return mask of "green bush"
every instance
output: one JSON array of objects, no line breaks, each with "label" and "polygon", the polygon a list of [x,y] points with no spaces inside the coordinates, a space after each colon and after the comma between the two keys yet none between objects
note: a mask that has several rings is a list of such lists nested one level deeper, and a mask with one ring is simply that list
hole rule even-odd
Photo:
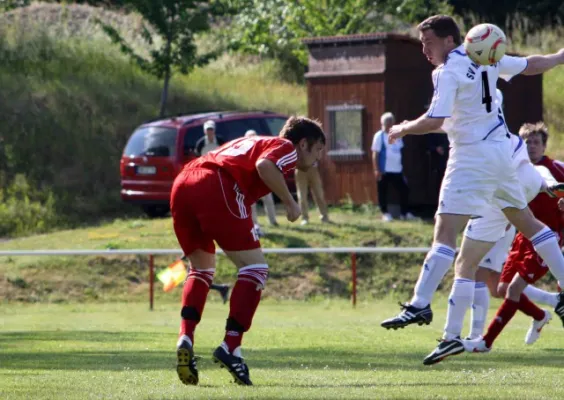
[{"label": "green bush", "polygon": [[40,191],[30,185],[25,176],[18,174],[11,183],[4,189],[0,191],[0,237],[11,235],[25,234],[31,232],[42,233],[54,228],[58,224],[58,220],[55,210],[55,202],[54,197],[51,191]]}]

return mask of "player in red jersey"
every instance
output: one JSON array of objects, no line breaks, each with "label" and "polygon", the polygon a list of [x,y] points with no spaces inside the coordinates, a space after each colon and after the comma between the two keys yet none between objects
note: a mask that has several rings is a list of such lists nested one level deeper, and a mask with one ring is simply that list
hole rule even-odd
[{"label": "player in red jersey", "polygon": [[[534,248],[535,244],[518,232],[501,274],[498,290],[499,294],[504,294],[505,299],[491,323],[485,336],[476,340],[465,341],[465,349],[474,352],[486,352],[490,350],[494,341],[518,309],[533,318],[533,323],[526,336],[525,342],[530,345],[537,340],[543,327],[551,318],[550,312],[541,309],[532,302],[524,292],[529,285],[535,283],[548,272],[548,268],[543,260],[536,252]],[[560,162],[552,160],[544,154],[548,137],[548,131],[544,123],[526,124],[520,129],[519,135],[525,140],[531,160],[534,164],[546,167],[557,181],[564,181],[564,167]],[[564,222],[561,209],[563,200],[552,197],[545,193],[539,193],[528,205],[536,218],[544,223],[562,239],[559,234],[564,228]],[[561,292],[554,298],[555,311],[564,322],[564,297]]]},{"label": "player in red jersey", "polygon": [[227,368],[237,383],[244,385],[252,385],[248,368],[241,355],[241,345],[243,334],[249,329],[267,279],[268,267],[251,216],[251,205],[270,192],[274,192],[283,204],[290,222],[296,221],[301,213],[284,180],[284,175],[294,172],[295,168],[306,170],[320,160],[325,144],[325,135],[319,123],[304,117],[292,117],[287,120],[278,137],[254,137],[237,139],[187,164],[175,180],[171,195],[171,211],[174,228],[179,243],[190,262],[190,270],[183,289],[180,333],[177,345],[177,373],[183,384],[198,384],[198,374],[194,352],[194,331],[201,318],[209,288],[215,272],[215,240],[239,270],[237,280],[232,290],[224,340],[213,354],[214,361]]}]

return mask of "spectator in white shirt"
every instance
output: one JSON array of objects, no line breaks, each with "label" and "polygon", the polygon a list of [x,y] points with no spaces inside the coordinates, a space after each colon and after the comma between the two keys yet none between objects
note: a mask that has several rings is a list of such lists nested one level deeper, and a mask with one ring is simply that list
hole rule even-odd
[{"label": "spectator in white shirt", "polygon": [[408,202],[409,190],[403,173],[402,156],[403,140],[399,139],[393,144],[388,144],[388,132],[395,122],[394,114],[387,112],[381,116],[381,130],[374,135],[372,146],[372,157],[375,177],[377,181],[379,205],[382,213],[382,220],[387,222],[393,220],[392,216],[388,211],[388,188],[391,184],[398,190],[400,198],[400,207],[401,219],[406,219],[410,220],[415,218],[408,208]]}]

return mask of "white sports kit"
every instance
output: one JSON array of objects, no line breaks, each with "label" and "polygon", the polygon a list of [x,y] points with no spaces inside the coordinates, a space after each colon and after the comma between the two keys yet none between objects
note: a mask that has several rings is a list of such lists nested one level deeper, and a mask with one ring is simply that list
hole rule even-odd
[{"label": "white sports kit", "polygon": [[428,113],[428,117],[445,118],[442,128],[448,135],[451,146],[451,150],[439,197],[438,214],[446,213],[483,217],[492,203],[503,209],[508,206],[524,209],[527,205],[526,198],[520,187],[517,171],[510,167],[513,162],[513,152],[511,136],[508,132],[504,120],[498,113],[498,103],[496,99],[496,85],[498,77],[508,80],[520,73],[526,68],[527,62],[525,58],[505,56],[497,64],[490,66],[481,66],[473,63],[465,53],[462,45],[449,53],[446,62],[433,71],[434,96]]}]

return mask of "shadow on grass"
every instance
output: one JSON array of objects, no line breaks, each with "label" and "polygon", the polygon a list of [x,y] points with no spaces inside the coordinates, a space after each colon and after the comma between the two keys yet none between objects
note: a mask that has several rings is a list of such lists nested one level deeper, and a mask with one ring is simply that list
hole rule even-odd
[{"label": "shadow on grass", "polygon": [[[43,332],[13,332],[0,334],[0,343],[2,347],[0,369],[19,370],[49,370],[53,369],[68,370],[141,370],[174,369],[176,360],[174,349],[175,335],[137,332],[117,332],[45,331]],[[326,347],[302,348],[245,349],[246,359],[251,369],[302,370],[340,370],[373,371],[376,375],[379,371],[404,370],[435,371],[440,370],[452,371],[473,370],[478,371],[503,368],[509,366],[562,366],[561,352],[543,351],[532,354],[513,352],[502,352],[485,355],[471,354],[459,356],[432,367],[422,366],[422,359],[427,354],[419,351],[391,352],[375,344],[372,348],[344,348],[338,350]],[[53,351],[48,346],[45,351],[31,345],[31,341],[51,341],[55,342],[78,341],[105,343],[105,348],[98,351],[91,348],[84,350],[65,350],[64,344],[60,347],[61,351]],[[171,351],[147,350],[145,344],[139,344],[138,349],[133,348],[123,349],[123,345],[155,339],[170,344]],[[205,346],[195,350],[202,358],[199,364],[202,369],[215,368],[211,360],[212,347]],[[333,386],[329,383],[323,387]]]}]

